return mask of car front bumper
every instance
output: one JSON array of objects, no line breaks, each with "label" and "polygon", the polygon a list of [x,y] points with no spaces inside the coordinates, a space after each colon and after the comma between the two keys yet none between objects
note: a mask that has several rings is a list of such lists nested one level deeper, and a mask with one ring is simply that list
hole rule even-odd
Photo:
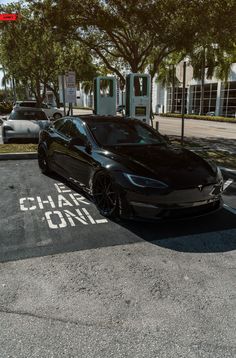
[{"label": "car front bumper", "polygon": [[13,131],[4,131],[3,134],[3,139],[4,143],[7,143],[13,140],[37,140],[39,137],[39,130],[38,132],[30,133],[24,132],[20,133]]},{"label": "car front bumper", "polygon": [[156,219],[156,220],[167,219],[177,219],[205,215],[218,210],[222,207],[222,201],[221,197],[222,187],[222,183],[204,186],[201,190],[198,188],[193,188],[187,189],[158,192],[157,190],[129,190],[122,188],[121,193],[121,200],[120,213],[122,217],[131,218]]}]

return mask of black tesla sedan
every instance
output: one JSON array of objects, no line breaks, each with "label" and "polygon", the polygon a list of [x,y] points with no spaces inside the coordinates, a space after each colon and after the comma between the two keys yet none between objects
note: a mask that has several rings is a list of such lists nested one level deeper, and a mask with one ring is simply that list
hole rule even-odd
[{"label": "black tesla sedan", "polygon": [[128,218],[139,218],[162,219],[202,215],[213,211],[221,207],[221,195],[223,183],[222,176],[218,168],[192,152],[169,144],[156,130],[138,120],[106,116],[88,115],[65,117],[56,121],[40,133],[38,149],[38,163],[43,173],[54,171],[90,194],[101,214],[108,217],[122,216]]}]

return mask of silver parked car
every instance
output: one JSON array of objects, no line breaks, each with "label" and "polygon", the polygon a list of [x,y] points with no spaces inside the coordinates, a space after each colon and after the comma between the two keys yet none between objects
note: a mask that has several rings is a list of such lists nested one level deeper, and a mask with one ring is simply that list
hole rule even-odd
[{"label": "silver parked car", "polygon": [[37,102],[35,101],[16,101],[15,105],[14,103],[14,108],[21,107],[39,108],[40,108],[46,113],[47,117],[53,120],[56,120],[60,118],[64,115],[64,113],[63,111],[48,104],[44,103],[42,103],[40,107],[38,107]]},{"label": "silver parked car", "polygon": [[43,129],[48,128],[50,121],[43,110],[36,108],[32,109],[28,108],[22,108],[14,108],[10,114],[7,120],[4,121],[2,125],[2,135],[3,143],[7,143],[11,141],[19,139],[28,140],[35,140],[39,138],[39,132]]}]

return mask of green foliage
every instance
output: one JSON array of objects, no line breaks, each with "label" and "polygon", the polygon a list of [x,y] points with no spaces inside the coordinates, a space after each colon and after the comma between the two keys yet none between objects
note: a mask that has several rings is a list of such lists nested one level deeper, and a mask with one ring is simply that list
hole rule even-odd
[{"label": "green foliage", "polygon": [[17,86],[16,91],[23,98],[22,88],[28,88],[31,93],[35,96],[36,100],[40,103],[44,100],[47,88],[53,91],[59,103],[58,92],[58,75],[63,73],[67,70],[75,70],[76,72],[78,81],[91,79],[96,75],[97,67],[93,66],[91,56],[85,47],[77,44],[69,39],[63,42],[59,38],[56,29],[52,29],[49,24],[42,11],[31,4],[27,7],[13,4],[5,7],[6,11],[12,12],[17,8],[21,14],[20,20],[16,22],[1,24],[0,62],[6,68],[8,76],[13,77],[16,81]]},{"label": "green foliage", "polygon": [[7,114],[11,112],[13,108],[12,103],[10,102],[0,102],[0,114]]},{"label": "green foliage", "polygon": [[36,144],[20,144],[13,143],[9,144],[0,144],[0,153],[15,153],[33,152],[37,152],[37,149],[38,145]]}]

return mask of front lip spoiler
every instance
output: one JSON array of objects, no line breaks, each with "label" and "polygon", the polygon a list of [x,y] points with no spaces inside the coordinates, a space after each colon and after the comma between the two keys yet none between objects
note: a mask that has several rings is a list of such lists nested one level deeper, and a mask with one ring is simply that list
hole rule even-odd
[{"label": "front lip spoiler", "polygon": [[[219,200],[213,200],[210,204],[213,202],[218,203],[217,207],[205,212],[193,213],[195,214],[184,216],[186,215],[176,217],[174,216],[154,216],[153,215],[147,216],[141,214],[143,213],[134,213],[134,212],[130,215],[122,215],[121,213],[121,218],[122,218],[134,221],[138,221],[155,223],[174,222],[184,221],[188,220],[189,221],[198,218],[211,215],[219,211],[223,208],[223,202],[222,198],[217,199]],[[160,209],[160,211],[164,209],[162,208],[155,206],[148,207],[146,207],[146,209],[150,209],[150,210],[154,209],[156,210]],[[178,211],[178,208],[174,207],[176,208],[172,208],[172,210],[177,211]],[[179,207],[179,210],[184,209],[181,207]],[[168,208],[166,208],[163,210],[168,210]],[[139,209],[142,209],[142,207],[139,207]],[[188,209],[188,206],[184,208]],[[170,207],[169,209],[171,212],[171,208]],[[145,207],[143,207],[144,210],[145,208]],[[194,206],[191,207],[194,208]],[[205,205],[200,205],[203,206]],[[189,209],[191,208],[190,206]]]},{"label": "front lip spoiler", "polygon": [[129,203],[133,206],[141,207],[145,208],[162,209],[169,209],[167,210],[182,208],[188,208],[200,206],[206,205],[211,203],[216,202],[220,199],[208,199],[203,201],[195,202],[180,203],[172,207],[169,206],[165,208],[166,207],[156,205],[139,202],[132,201]]}]

